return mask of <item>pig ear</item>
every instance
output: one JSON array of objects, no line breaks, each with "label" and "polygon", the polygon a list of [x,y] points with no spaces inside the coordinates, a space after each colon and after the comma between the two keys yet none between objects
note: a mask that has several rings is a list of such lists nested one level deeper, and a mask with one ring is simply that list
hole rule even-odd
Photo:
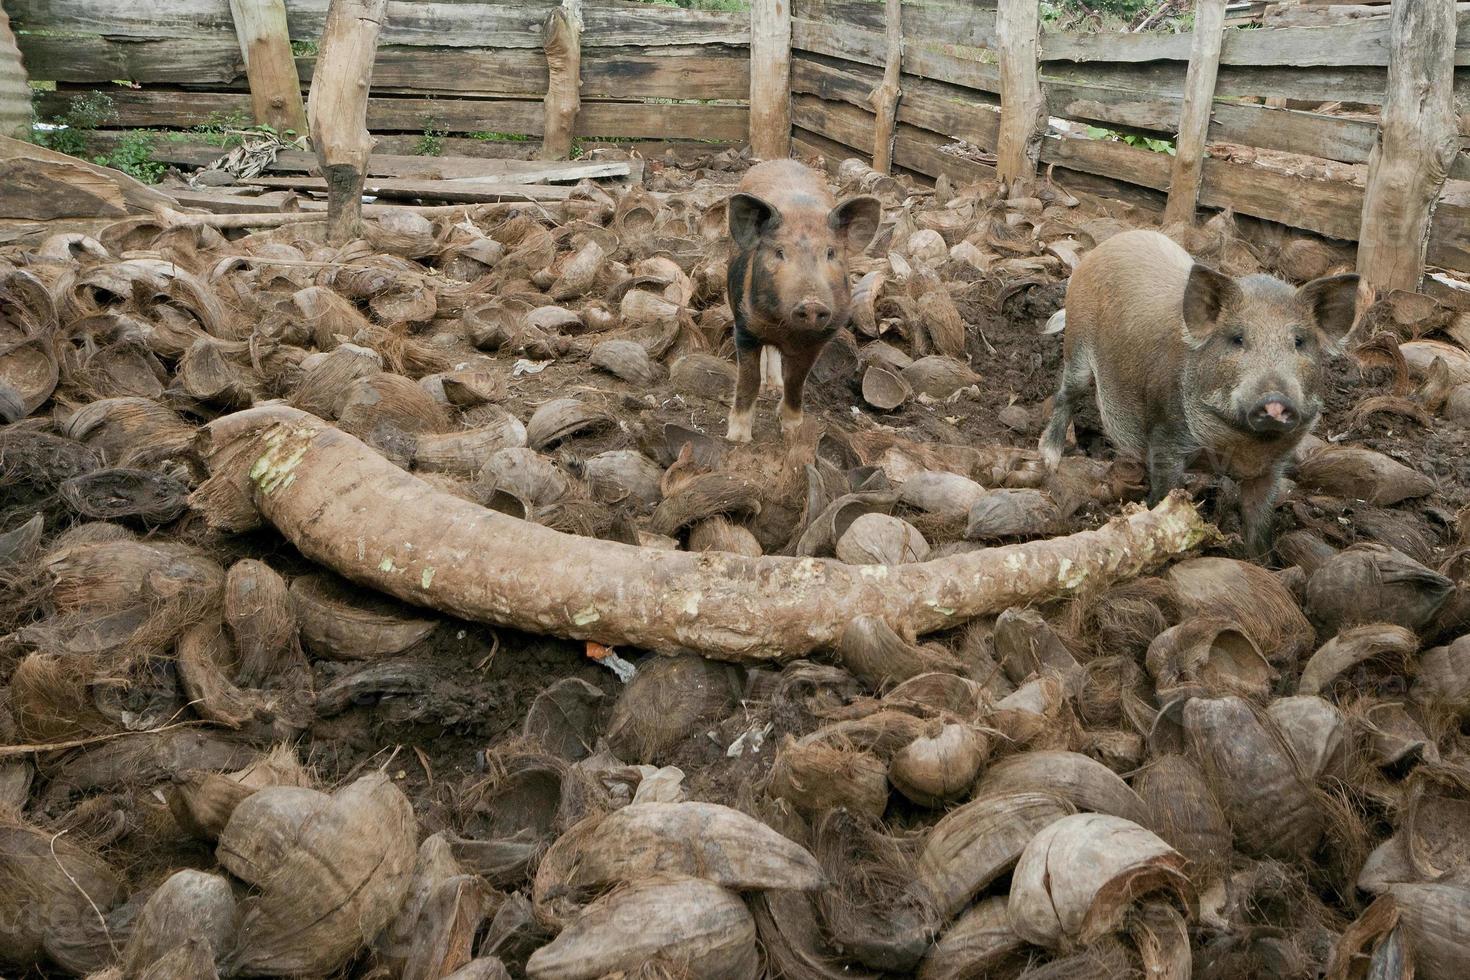
[{"label": "pig ear", "polygon": [[1183,300],[1183,320],[1186,338],[1193,346],[1201,345],[1207,341],[1217,326],[1222,312],[1233,300],[1238,289],[1233,279],[1201,264],[1193,264],[1189,274]]},{"label": "pig ear", "polygon": [[762,236],[776,229],[781,224],[781,217],[773,207],[754,195],[739,192],[731,197],[728,204],[728,221],[730,233],[738,246],[743,250],[754,249]]},{"label": "pig ear", "polygon": [[882,216],[882,208],[877,198],[865,195],[847,199],[839,203],[829,214],[829,225],[839,238],[844,238],[849,251],[861,253],[870,244],[877,232]]},{"label": "pig ear", "polygon": [[1299,288],[1298,294],[1309,309],[1316,324],[1327,337],[1333,350],[1339,352],[1354,324],[1356,313],[1359,276],[1354,273],[1314,279]]}]

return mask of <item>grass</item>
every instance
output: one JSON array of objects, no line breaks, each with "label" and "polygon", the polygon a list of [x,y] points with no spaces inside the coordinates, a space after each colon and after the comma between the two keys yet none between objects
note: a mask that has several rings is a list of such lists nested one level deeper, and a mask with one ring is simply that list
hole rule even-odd
[{"label": "grass", "polygon": [[526,142],[531,138],[525,134],[491,131],[476,131],[467,134],[468,138],[488,142]]},{"label": "grass", "polygon": [[1098,127],[1090,126],[1085,130],[1090,138],[1124,143],[1131,146],[1142,148],[1155,152],[1175,155],[1175,145],[1173,141],[1120,132],[1114,130]]},{"label": "grass", "polygon": [[745,12],[750,10],[750,0],[640,0],[643,2],[658,5],[698,10],[722,12]]},{"label": "grass", "polygon": [[443,155],[444,145],[444,140],[448,133],[433,128],[432,121],[425,120],[423,132],[416,143],[413,152],[418,155],[437,157]]}]

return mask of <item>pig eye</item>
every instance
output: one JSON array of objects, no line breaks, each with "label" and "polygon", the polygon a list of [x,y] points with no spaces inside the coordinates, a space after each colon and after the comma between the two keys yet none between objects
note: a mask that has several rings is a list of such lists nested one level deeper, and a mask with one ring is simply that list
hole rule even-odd
[{"label": "pig eye", "polygon": [[1294,342],[1295,348],[1299,350],[1305,347],[1306,343],[1305,337],[1301,335],[1296,335],[1294,338]]},{"label": "pig eye", "polygon": [[778,248],[776,251],[778,260],[785,260],[786,254],[784,248]]},{"label": "pig eye", "polygon": [[832,261],[836,258],[835,247],[829,247],[827,250],[827,260]]},{"label": "pig eye", "polygon": [[1231,346],[1238,348],[1244,348],[1244,334],[1238,333],[1231,335],[1229,339]]}]

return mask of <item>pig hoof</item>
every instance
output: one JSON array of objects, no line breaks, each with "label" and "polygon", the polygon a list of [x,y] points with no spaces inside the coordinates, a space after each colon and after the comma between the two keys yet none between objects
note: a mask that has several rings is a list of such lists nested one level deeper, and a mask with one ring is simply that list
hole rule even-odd
[{"label": "pig hoof", "polygon": [[793,414],[789,414],[783,411],[781,415],[780,423],[783,434],[789,436],[794,435],[801,426],[804,420],[804,415],[799,412]]},{"label": "pig hoof", "polygon": [[737,419],[730,419],[726,437],[728,441],[739,443],[748,443],[752,441],[752,428],[750,419]]},{"label": "pig hoof", "polygon": [[1047,444],[1043,444],[1040,448],[1042,462],[1045,468],[1048,472],[1056,470],[1060,463],[1062,456],[1062,452],[1060,448]]}]

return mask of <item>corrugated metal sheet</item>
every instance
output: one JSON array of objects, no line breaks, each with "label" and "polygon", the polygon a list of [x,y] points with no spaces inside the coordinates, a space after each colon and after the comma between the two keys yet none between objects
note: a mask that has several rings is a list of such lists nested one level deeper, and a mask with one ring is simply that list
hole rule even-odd
[{"label": "corrugated metal sheet", "polygon": [[29,136],[32,119],[31,94],[21,57],[4,10],[0,6],[0,134],[24,138]]}]

